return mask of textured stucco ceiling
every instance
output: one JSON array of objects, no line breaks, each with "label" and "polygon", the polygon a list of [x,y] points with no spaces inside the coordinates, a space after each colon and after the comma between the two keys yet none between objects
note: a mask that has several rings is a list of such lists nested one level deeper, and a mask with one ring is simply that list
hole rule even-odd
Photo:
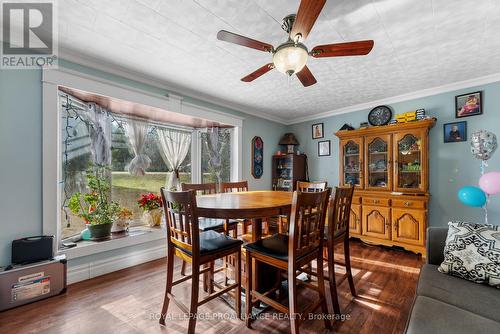
[{"label": "textured stucco ceiling", "polygon": [[251,83],[243,83],[239,79],[271,60],[270,54],[216,40],[217,31],[224,29],[276,45],[284,41],[287,37],[280,27],[282,17],[297,11],[299,0],[193,0],[116,0],[112,1],[92,0],[65,0],[58,2],[59,20],[59,39],[61,54],[71,54],[108,63],[140,73],[147,77],[211,97],[243,108],[269,114],[287,121],[363,103],[500,72],[500,0],[328,0],[306,43],[309,48],[319,44],[369,39],[375,40],[375,47],[368,56],[360,57],[309,59],[308,66],[319,82],[305,89],[295,77],[291,80],[277,71],[272,71]]}]

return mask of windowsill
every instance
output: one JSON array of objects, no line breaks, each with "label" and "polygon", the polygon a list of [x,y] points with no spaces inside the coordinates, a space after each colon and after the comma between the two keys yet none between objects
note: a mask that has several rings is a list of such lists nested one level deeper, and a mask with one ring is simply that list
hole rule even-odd
[{"label": "windowsill", "polygon": [[109,251],[116,249],[132,246],[162,239],[166,241],[166,231],[164,228],[158,227],[137,226],[129,229],[128,235],[118,238],[101,241],[81,241],[77,242],[77,246],[71,248],[59,249],[57,254],[66,254],[66,256],[69,260],[78,258]]}]

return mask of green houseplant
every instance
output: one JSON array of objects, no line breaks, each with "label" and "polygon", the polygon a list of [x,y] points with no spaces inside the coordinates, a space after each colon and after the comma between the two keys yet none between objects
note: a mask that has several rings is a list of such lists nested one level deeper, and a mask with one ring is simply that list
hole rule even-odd
[{"label": "green houseplant", "polygon": [[94,240],[109,237],[114,220],[117,218],[120,211],[120,207],[118,203],[111,201],[110,196],[110,191],[111,187],[107,175],[109,172],[109,167],[101,165],[92,165],[86,172],[88,192],[83,194],[79,192],[76,193],[70,198],[68,206],[73,213],[84,219],[90,232],[91,239]]}]

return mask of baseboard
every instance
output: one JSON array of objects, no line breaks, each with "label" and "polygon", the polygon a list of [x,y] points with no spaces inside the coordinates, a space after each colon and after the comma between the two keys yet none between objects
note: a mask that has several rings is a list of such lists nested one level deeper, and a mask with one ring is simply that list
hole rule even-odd
[{"label": "baseboard", "polygon": [[138,251],[131,252],[118,256],[111,257],[101,260],[91,262],[80,265],[74,266],[69,265],[67,276],[68,284],[72,284],[123,269],[161,258],[166,256],[166,249],[165,245],[161,245]]}]

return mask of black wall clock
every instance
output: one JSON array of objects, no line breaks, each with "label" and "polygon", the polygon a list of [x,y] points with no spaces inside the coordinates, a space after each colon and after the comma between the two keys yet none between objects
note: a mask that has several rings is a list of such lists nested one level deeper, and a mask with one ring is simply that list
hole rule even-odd
[{"label": "black wall clock", "polygon": [[378,106],[374,108],[369,112],[368,119],[369,123],[373,126],[377,126],[386,125],[388,124],[392,117],[392,113],[391,109],[387,106]]}]

